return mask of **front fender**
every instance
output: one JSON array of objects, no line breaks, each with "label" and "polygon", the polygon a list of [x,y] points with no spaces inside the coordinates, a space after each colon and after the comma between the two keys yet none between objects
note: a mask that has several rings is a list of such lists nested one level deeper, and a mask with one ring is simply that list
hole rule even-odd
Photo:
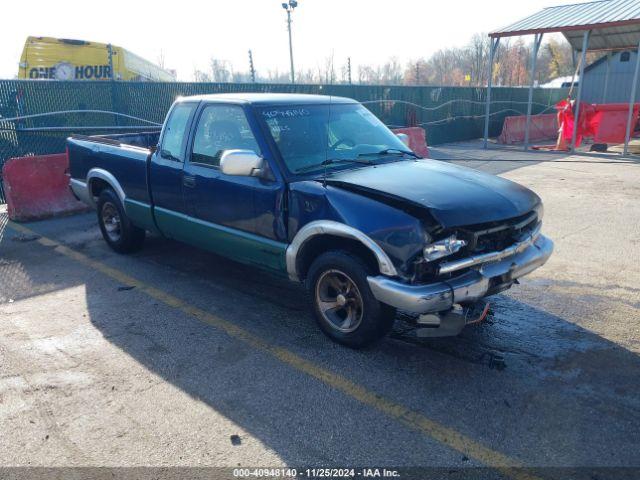
[{"label": "front fender", "polygon": [[303,228],[298,231],[293,240],[286,250],[286,262],[287,272],[291,280],[295,281],[299,281],[299,274],[297,270],[297,257],[307,241],[319,235],[330,235],[353,239],[359,241],[371,251],[377,260],[379,269],[381,274],[393,277],[397,276],[397,272],[393,264],[383,249],[375,242],[364,233],[346,224],[328,220],[318,220],[306,224]]},{"label": "front fender", "polygon": [[[359,241],[372,251],[381,266],[388,263],[394,268],[380,268],[381,273],[393,276],[408,278],[411,274],[413,258],[421,252],[425,242],[424,227],[420,219],[396,206],[392,206],[372,198],[337,187],[325,186],[316,181],[304,181],[292,184],[290,188],[289,209],[289,241],[293,244],[300,232],[321,234],[318,228],[309,228],[305,231],[306,226],[319,221],[330,222],[331,226],[337,228],[335,224],[341,225],[335,235],[346,236],[345,231],[349,231],[350,237]],[[292,249],[290,254],[294,259],[299,249]]]}]

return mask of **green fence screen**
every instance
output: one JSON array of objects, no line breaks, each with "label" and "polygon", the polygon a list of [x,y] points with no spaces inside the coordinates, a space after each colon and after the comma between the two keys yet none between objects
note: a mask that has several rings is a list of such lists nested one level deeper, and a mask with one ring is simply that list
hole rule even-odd
[{"label": "green fence screen", "polygon": [[[428,87],[349,85],[307,85],[273,84],[111,82],[110,82],[0,80],[0,165],[9,157],[63,152],[66,137],[72,134],[122,133],[144,128],[155,128],[151,122],[161,123],[170,105],[179,96],[213,93],[242,92],[280,92],[336,95],[350,97],[365,103],[368,108],[390,127],[409,126],[422,126],[426,129],[428,143],[432,145],[481,137],[483,133],[486,88],[464,87]],[[490,136],[499,135],[505,116],[525,114],[528,88],[492,88]],[[549,112],[554,104],[566,95],[566,89],[535,89],[533,100],[533,114]],[[0,188],[0,202],[4,202],[4,195]],[[47,114],[24,119],[18,117]],[[118,112],[119,116],[103,112]]]}]

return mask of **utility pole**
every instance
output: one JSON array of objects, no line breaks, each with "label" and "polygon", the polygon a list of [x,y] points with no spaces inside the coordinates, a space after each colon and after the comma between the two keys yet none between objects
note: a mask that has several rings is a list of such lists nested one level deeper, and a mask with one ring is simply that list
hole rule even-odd
[{"label": "utility pole", "polygon": [[295,83],[294,63],[293,58],[292,40],[291,19],[291,14],[294,9],[298,6],[297,0],[289,0],[288,3],[282,3],[282,7],[286,10],[287,14],[287,24],[289,40],[290,66],[291,79],[291,83]]},{"label": "utility pole", "polygon": [[110,79],[113,80],[115,79],[113,63],[113,49],[111,44],[107,44],[108,61],[110,72]]},{"label": "utility pole", "polygon": [[252,83],[256,83],[256,78],[253,60],[252,54],[252,50],[250,49],[248,50],[249,60],[249,64],[251,79]]},{"label": "utility pole", "polygon": [[[108,62],[110,70],[110,74],[111,86],[110,84],[111,93],[112,111],[118,111],[118,104],[115,89],[115,77],[113,57],[114,54],[112,45],[107,43]],[[120,116],[116,115],[115,118],[116,125],[119,126],[120,124]]]},{"label": "utility pole", "polygon": [[347,65],[348,83],[351,84],[352,84],[352,74],[351,63],[351,59],[349,56],[347,59]]},{"label": "utility pole", "polygon": [[419,61],[416,61],[416,65],[415,67],[416,73],[415,71],[416,79],[416,85],[419,85],[420,83],[420,66]]}]

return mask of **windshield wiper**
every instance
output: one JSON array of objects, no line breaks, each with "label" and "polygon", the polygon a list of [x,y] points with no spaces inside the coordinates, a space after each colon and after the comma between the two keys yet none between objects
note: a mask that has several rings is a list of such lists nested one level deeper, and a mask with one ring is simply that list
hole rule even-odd
[{"label": "windshield wiper", "polygon": [[420,159],[421,157],[410,150],[406,150],[394,148],[389,148],[376,152],[372,152],[362,153],[357,156],[359,157],[368,156],[372,156],[397,155],[408,155],[414,157],[412,158]]},{"label": "windshield wiper", "polygon": [[372,162],[368,160],[350,159],[329,158],[320,163],[307,166],[296,170],[295,173],[301,173],[312,170],[319,169],[319,167],[325,167],[332,164],[345,163],[356,163],[370,165]]}]

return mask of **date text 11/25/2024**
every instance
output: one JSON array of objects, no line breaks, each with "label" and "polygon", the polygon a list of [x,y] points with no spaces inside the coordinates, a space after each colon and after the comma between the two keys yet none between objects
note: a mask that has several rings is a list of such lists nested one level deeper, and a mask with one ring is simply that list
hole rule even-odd
[{"label": "date text 11/25/2024", "polygon": [[237,478],[313,478],[395,478],[399,478],[400,474],[397,470],[384,468],[308,468],[304,469],[288,468],[237,468],[233,470],[233,476]]}]

